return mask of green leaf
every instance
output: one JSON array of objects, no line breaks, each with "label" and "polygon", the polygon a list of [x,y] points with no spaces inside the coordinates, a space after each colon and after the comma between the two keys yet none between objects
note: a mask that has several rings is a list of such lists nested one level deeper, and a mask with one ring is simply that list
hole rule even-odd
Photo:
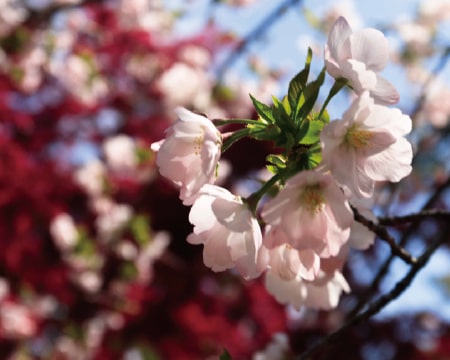
[{"label": "green leaf", "polygon": [[312,52],[311,48],[308,48],[308,52],[306,61],[304,69],[294,76],[291,80],[289,84],[288,91],[288,98],[290,107],[294,112],[294,120],[299,108],[299,101],[300,101],[303,89],[306,85],[310,70],[310,65],[312,58]]},{"label": "green leaf", "polygon": [[316,168],[321,161],[322,156],[321,153],[321,147],[319,142],[311,145],[299,144],[293,147],[289,155],[286,165],[286,169],[285,173],[289,176],[294,175],[300,171],[313,169]]},{"label": "green leaf", "polygon": [[317,144],[309,149],[308,154],[308,167],[309,169],[313,169],[317,167],[320,163],[322,160],[322,156],[321,147],[319,143],[317,143]]},{"label": "green leaf", "polygon": [[256,127],[252,125],[250,125],[247,127],[250,131],[248,135],[250,137],[257,140],[264,141],[272,141],[277,142],[280,137],[281,131],[281,129],[275,124],[269,124],[263,129],[260,128],[262,127]]},{"label": "green leaf", "polygon": [[148,344],[141,343],[134,346],[134,349],[138,350],[140,353],[140,359],[145,360],[162,360],[161,356],[156,352],[157,351],[148,345]]},{"label": "green leaf", "polygon": [[272,99],[274,107],[274,108],[278,109],[278,108],[282,107],[284,108],[283,104],[276,96],[272,95]]},{"label": "green leaf", "polygon": [[305,101],[301,106],[297,113],[295,121],[299,122],[307,116],[312,110],[317,100],[319,94],[320,88],[323,84],[325,77],[325,69],[323,69],[316,80],[306,85],[304,89],[303,94]]},{"label": "green leaf", "polygon": [[130,224],[130,228],[133,235],[137,242],[142,246],[146,245],[151,239],[150,226],[148,217],[145,215],[137,215],[132,218]]},{"label": "green leaf", "polygon": [[286,96],[284,96],[282,100],[282,103],[283,107],[288,115],[290,115],[292,110],[291,109],[291,108],[288,97]]},{"label": "green leaf", "polygon": [[137,159],[138,164],[144,164],[153,159],[155,155],[153,151],[149,148],[141,147],[137,147],[135,153],[135,155]]},{"label": "green leaf", "polygon": [[286,160],[284,156],[283,155],[279,155],[271,154],[266,157],[266,161],[271,164],[275,165],[278,168],[285,168],[286,166],[285,160],[286,162]]},{"label": "green leaf", "polygon": [[317,16],[310,10],[306,7],[303,7],[303,13],[304,17],[307,22],[312,28],[321,30],[322,26],[322,23],[321,18],[320,18]]},{"label": "green leaf", "polygon": [[77,242],[74,247],[73,250],[74,254],[88,258],[89,258],[95,255],[95,250],[96,248],[93,240],[89,238],[87,231],[82,227],[77,227],[78,233],[78,237]]},{"label": "green leaf", "polygon": [[255,134],[261,132],[260,128],[256,130],[253,128],[247,127],[238,130],[234,132],[228,137],[225,140],[222,145],[222,150],[221,148],[222,153],[223,153],[229,149],[234,143],[244,138],[245,137],[250,136],[251,133]]},{"label": "green leaf", "polygon": [[219,360],[232,360],[232,358],[229,352],[225,349],[224,349],[221,355],[220,354]]},{"label": "green leaf", "polygon": [[136,279],[137,275],[138,275],[138,271],[134,263],[130,262],[126,262],[121,265],[120,271],[122,279],[129,281]]},{"label": "green leaf", "polygon": [[255,110],[261,118],[265,120],[269,123],[275,123],[275,120],[273,114],[273,108],[259,101],[250,94],[249,95],[250,97],[254,106]]},{"label": "green leaf", "polygon": [[320,119],[316,119],[309,117],[303,121],[300,129],[300,133],[302,136],[299,142],[301,144],[307,145],[311,145],[319,142],[320,138],[320,134],[322,130],[326,123]]}]

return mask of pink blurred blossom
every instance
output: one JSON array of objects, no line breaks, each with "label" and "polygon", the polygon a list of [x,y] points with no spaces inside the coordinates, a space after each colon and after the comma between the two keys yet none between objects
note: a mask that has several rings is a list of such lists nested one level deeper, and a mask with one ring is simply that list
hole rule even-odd
[{"label": "pink blurred blossom", "polygon": [[78,240],[78,231],[76,227],[75,223],[73,219],[69,214],[65,213],[60,213],[53,219],[50,225],[50,231],[57,246],[63,251],[68,251],[74,247]]},{"label": "pink blurred blossom", "polygon": [[6,338],[17,339],[30,337],[34,335],[38,329],[37,319],[31,310],[27,307],[21,304],[9,301],[5,301],[0,304],[0,335]]}]

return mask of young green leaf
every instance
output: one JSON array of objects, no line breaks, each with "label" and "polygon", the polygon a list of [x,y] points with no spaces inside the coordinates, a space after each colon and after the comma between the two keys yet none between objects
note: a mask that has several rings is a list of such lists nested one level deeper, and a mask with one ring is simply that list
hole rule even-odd
[{"label": "young green leaf", "polygon": [[309,74],[310,69],[310,65],[312,58],[312,52],[311,48],[308,48],[308,53],[304,69],[294,76],[291,80],[289,84],[288,91],[288,98],[290,107],[294,113],[294,120],[296,117],[296,113],[298,110],[298,104],[300,100],[303,90],[306,85]]},{"label": "young green leaf", "polygon": [[301,106],[296,113],[296,117],[295,122],[299,122],[307,116],[313,109],[318,97],[320,89],[324,81],[325,77],[325,70],[323,69],[316,80],[308,84],[304,89],[303,93],[305,101]]},{"label": "young green leaf", "polygon": [[220,354],[219,360],[232,360],[232,358],[229,352],[225,349],[224,349],[221,355]]},{"label": "young green leaf", "polygon": [[249,95],[250,97],[254,106],[255,110],[261,118],[265,120],[269,123],[274,123],[275,121],[273,114],[272,107],[269,106],[259,101],[250,94]]}]

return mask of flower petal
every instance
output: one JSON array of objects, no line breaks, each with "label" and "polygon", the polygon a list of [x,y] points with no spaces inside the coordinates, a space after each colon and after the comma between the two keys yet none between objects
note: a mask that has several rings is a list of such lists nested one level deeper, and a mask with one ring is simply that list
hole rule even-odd
[{"label": "flower petal", "polygon": [[351,46],[351,54],[352,58],[365,64],[367,69],[376,72],[382,71],[386,65],[389,59],[389,43],[383,33],[375,29],[364,29],[349,35],[349,39]]}]

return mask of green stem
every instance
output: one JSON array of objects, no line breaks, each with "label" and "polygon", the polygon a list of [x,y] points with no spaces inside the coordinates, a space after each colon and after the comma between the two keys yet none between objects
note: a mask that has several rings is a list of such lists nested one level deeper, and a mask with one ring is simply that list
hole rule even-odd
[{"label": "green stem", "polygon": [[225,139],[222,148],[222,153],[223,153],[227,150],[236,142],[245,137],[249,135],[251,131],[252,130],[248,128],[244,128],[238,130],[234,132],[228,137]]},{"label": "green stem", "polygon": [[212,122],[213,122],[215,126],[220,126],[232,124],[242,124],[249,125],[249,124],[257,126],[264,126],[265,128],[266,124],[264,123],[260,121],[262,120],[244,119],[213,119]]},{"label": "green stem", "polygon": [[345,86],[348,84],[348,80],[344,78],[340,78],[335,81],[335,82],[330,90],[328,95],[321,109],[319,115],[320,119],[322,115],[331,99]]},{"label": "green stem", "polygon": [[257,206],[262,197],[281,179],[281,175],[279,174],[275,174],[272,178],[265,182],[259,190],[252,194],[244,200],[248,205],[253,214],[254,212],[255,214]]}]

